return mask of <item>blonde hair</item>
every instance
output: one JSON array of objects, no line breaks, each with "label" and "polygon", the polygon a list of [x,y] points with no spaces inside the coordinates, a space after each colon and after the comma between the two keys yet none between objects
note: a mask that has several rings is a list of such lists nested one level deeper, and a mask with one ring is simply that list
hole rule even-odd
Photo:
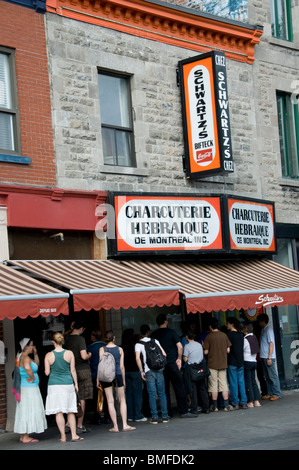
[{"label": "blonde hair", "polygon": [[55,332],[52,337],[52,340],[57,344],[61,346],[64,344],[64,336],[59,332]]}]

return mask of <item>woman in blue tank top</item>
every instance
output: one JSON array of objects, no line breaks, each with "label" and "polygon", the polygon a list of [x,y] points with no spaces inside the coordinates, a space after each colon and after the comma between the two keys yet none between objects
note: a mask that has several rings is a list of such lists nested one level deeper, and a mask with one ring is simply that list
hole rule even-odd
[{"label": "woman in blue tank top", "polygon": [[[47,427],[47,422],[45,416],[44,407],[39,387],[39,378],[37,373],[39,364],[39,358],[35,347],[32,340],[28,338],[24,338],[20,342],[22,351],[18,355],[16,361],[20,374],[20,394],[21,398],[16,407],[14,426],[14,432],[20,434],[20,442],[25,444],[30,443],[38,443],[37,439],[32,438],[29,434],[34,433],[42,433]],[[33,354],[34,360],[29,357]]]},{"label": "woman in blue tank top", "polygon": [[66,442],[64,413],[68,418],[68,423],[70,427],[72,441],[84,440],[76,434],[76,420],[75,413],[77,413],[77,403],[76,392],[78,392],[78,386],[74,355],[72,351],[63,349],[64,338],[61,333],[54,333],[52,341],[54,346],[54,350],[48,353],[45,357],[45,374],[49,376],[48,387],[48,391],[46,401],[46,415],[55,414],[57,425],[61,435],[60,442]]},{"label": "woman in blue tank top", "polygon": [[[127,411],[124,387],[125,385],[125,379],[124,356],[123,349],[115,344],[115,336],[112,330],[108,330],[105,335],[106,343],[107,343],[105,347],[100,348],[99,355],[100,360],[105,350],[109,352],[114,356],[116,369],[116,377],[114,382],[100,382],[103,388],[107,399],[109,413],[114,427],[108,430],[111,432],[119,432],[117,420],[117,415],[114,404],[113,385],[117,385],[118,396],[123,427],[123,431],[129,431],[137,429],[128,425],[127,420]],[[97,379],[97,385],[99,388],[99,382]]]}]

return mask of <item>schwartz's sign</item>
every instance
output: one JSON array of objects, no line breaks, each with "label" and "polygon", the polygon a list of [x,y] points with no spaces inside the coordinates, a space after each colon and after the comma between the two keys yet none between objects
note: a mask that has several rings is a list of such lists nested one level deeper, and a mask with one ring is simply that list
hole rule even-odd
[{"label": "schwartz's sign", "polygon": [[212,51],[212,52],[184,60],[179,62],[179,67],[183,114],[183,119],[185,150],[185,169],[188,178],[197,178],[213,174],[234,171],[231,140],[226,72],[226,59],[224,53]]},{"label": "schwartz's sign", "polygon": [[140,194],[109,193],[111,211],[106,210],[106,214],[110,214],[109,220],[102,220],[103,224],[107,223],[109,230],[108,242],[110,255],[139,254],[143,253],[160,254],[191,252],[248,252],[271,253],[275,252],[275,227],[274,204],[270,202],[224,195],[190,195]]}]

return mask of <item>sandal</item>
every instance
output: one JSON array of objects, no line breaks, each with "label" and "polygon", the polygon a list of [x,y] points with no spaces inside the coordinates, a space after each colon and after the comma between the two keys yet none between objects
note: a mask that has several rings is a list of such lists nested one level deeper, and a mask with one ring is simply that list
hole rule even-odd
[{"label": "sandal", "polygon": [[136,430],[136,427],[133,427],[129,426],[125,428],[124,427],[123,431],[131,431]]},{"label": "sandal", "polygon": [[24,444],[37,443],[40,441],[38,440],[33,438],[28,441],[19,441]]}]

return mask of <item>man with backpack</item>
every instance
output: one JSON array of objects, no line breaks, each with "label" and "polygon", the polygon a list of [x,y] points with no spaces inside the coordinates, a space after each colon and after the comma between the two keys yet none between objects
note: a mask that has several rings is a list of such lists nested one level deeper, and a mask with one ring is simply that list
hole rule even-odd
[{"label": "man with backpack", "polygon": [[[140,328],[142,338],[135,346],[136,361],[143,380],[145,379],[149,397],[149,404],[152,418],[149,422],[152,424],[158,424],[158,415],[156,399],[156,394],[158,394],[162,416],[162,423],[166,423],[169,421],[167,409],[167,402],[165,390],[163,370],[165,363],[164,358],[166,358],[166,354],[158,341],[150,338],[150,329],[148,325],[142,325]],[[142,361],[143,360],[144,367],[143,368]]]},{"label": "man with backpack", "polygon": [[165,389],[168,406],[168,414],[171,418],[172,416],[170,390],[170,383],[172,384],[175,394],[178,408],[181,418],[194,418],[198,416],[196,413],[190,413],[188,410],[187,394],[186,393],[182,373],[181,375],[182,357],[183,349],[180,338],[174,330],[168,327],[168,323],[167,316],[162,313],[157,316],[156,321],[159,328],[152,333],[152,337],[158,340],[167,354],[167,364],[164,371]]}]

